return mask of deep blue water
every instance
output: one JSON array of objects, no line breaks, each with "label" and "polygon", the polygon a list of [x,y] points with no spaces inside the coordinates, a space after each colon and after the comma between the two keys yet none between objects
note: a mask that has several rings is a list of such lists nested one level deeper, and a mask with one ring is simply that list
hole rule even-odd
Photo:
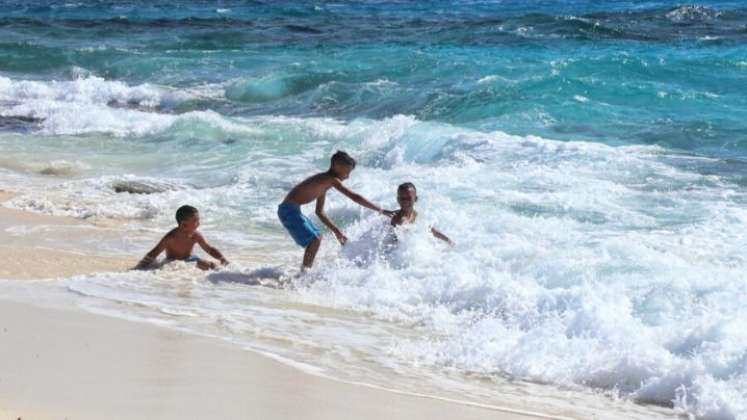
[{"label": "deep blue water", "polygon": [[363,117],[379,119],[401,114],[483,130],[499,130],[514,134],[604,142],[611,144],[652,144],[709,155],[741,158],[747,156],[747,10],[741,2],[703,1],[691,6],[671,1],[640,2],[619,1],[317,2],[227,2],[23,2],[4,2],[0,15],[0,73],[13,79],[69,79],[89,74],[134,85],[147,82],[182,88],[222,82],[223,97],[159,105],[164,112],[212,109],[229,116],[263,115],[325,116],[346,120]]}]

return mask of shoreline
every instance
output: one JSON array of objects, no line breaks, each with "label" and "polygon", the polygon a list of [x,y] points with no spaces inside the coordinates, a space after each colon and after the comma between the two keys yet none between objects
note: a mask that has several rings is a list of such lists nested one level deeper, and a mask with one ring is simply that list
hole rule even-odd
[{"label": "shoreline", "polygon": [[[353,383],[307,372],[262,353],[236,347],[222,341],[157,326],[85,311],[79,308],[41,306],[37,304],[6,299],[0,300],[0,337],[10,346],[0,346],[0,418],[74,419],[126,418],[141,417],[165,419],[191,417],[225,417],[288,418],[330,420],[355,418],[378,419],[495,419],[516,420],[566,418],[510,408],[395,390],[364,383]],[[39,246],[37,237],[26,234],[14,234],[11,228],[94,226],[88,222],[67,217],[44,215],[0,206],[0,279],[18,281],[60,278],[89,273],[126,270],[134,262],[125,256],[103,256]],[[11,199],[16,194],[0,190],[0,203]]]},{"label": "shoreline", "polygon": [[[0,206],[0,279],[33,280],[66,277],[97,272],[124,271],[132,267],[135,263],[131,257],[104,255],[94,255],[68,249],[60,249],[59,244],[65,244],[70,238],[63,233],[51,234],[44,229],[48,226],[70,228],[83,228],[96,226],[85,221],[68,217],[39,214]],[[0,189],[0,204],[10,200],[18,194]],[[41,230],[39,234],[14,234],[13,230],[20,229],[28,231]],[[43,234],[45,243],[39,239]]]}]

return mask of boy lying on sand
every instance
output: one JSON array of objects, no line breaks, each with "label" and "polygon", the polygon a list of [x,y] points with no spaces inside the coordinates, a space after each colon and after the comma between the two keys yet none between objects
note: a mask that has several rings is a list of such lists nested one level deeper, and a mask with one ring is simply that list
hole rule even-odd
[{"label": "boy lying on sand", "polygon": [[338,151],[332,156],[330,168],[325,172],[319,173],[308,178],[297,185],[289,192],[278,208],[278,217],[298,245],[305,248],[302,269],[310,268],[313,264],[317,252],[321,243],[321,235],[318,229],[309,218],[301,213],[300,206],[316,200],[316,215],[335,235],[339,242],[344,245],[347,241],[347,237],[343,233],[325,214],[324,207],[327,189],[333,188],[360,205],[390,217],[394,212],[384,210],[370,202],[360,195],[346,188],[341,182],[347,179],[356,165],[355,160],[343,151]]},{"label": "boy lying on sand", "polygon": [[146,254],[144,258],[133,268],[140,270],[154,267],[155,260],[162,252],[166,251],[165,263],[177,260],[189,262],[196,262],[196,266],[202,270],[215,269],[217,264],[192,255],[193,246],[197,243],[206,252],[224,265],[229,264],[220,251],[208,244],[205,239],[197,230],[200,224],[199,213],[197,209],[191,206],[185,205],[179,208],[176,213],[177,227],[168,232],[154,248]]},{"label": "boy lying on sand", "polygon": [[[415,222],[418,215],[414,208],[415,203],[417,200],[417,192],[414,183],[407,182],[399,185],[397,192],[397,201],[400,206],[399,210],[395,211],[391,221],[391,226],[397,226],[407,224],[411,224]],[[451,245],[455,244],[451,241],[452,240],[432,226],[431,228],[431,233],[437,238],[446,242]],[[396,236],[393,236],[391,240],[396,241]]]}]

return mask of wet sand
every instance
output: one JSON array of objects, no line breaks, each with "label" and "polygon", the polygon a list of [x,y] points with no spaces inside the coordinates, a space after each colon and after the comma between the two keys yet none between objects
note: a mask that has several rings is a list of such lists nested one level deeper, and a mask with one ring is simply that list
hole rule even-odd
[{"label": "wet sand", "polygon": [[[370,387],[344,383],[312,375],[257,353],[246,351],[214,339],[194,336],[167,329],[89,313],[70,307],[51,308],[0,299],[0,419],[163,419],[214,418],[342,420],[354,419],[504,419],[508,420],[551,418],[492,407],[392,392]],[[48,225],[79,227],[89,222],[69,218],[40,215],[0,207],[0,280],[19,280],[55,278],[94,272],[125,270],[135,262],[132,257],[89,254],[40,246],[49,238],[17,233]],[[0,201],[9,199],[13,194],[0,191]]]}]

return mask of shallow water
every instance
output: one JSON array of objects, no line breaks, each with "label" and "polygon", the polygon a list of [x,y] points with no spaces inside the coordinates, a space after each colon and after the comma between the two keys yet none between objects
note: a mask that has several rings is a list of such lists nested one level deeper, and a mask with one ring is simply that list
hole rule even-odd
[{"label": "shallow water", "polygon": [[[49,294],[99,311],[156,322],[226,339],[300,363],[345,380],[387,384],[388,375],[403,375],[407,390],[459,391],[477,402],[515,391],[542,407],[559,388],[616,396],[619,417],[652,418],[650,407],[627,406],[626,400],[665,406],[702,418],[744,419],[747,408],[747,346],[745,341],[747,185],[747,31],[747,12],[739,2],[702,2],[688,7],[670,2],[502,2],[320,2],[301,6],[284,3],[116,3],[8,2],[0,17],[0,188],[22,193],[8,205],[39,212],[115,222],[115,227],[144,233],[102,243],[82,242],[77,246],[106,253],[142,255],[172,222],[174,209],[187,202],[201,209],[204,234],[238,264],[229,272],[206,277],[180,266],[153,273],[109,274],[61,280]],[[418,185],[421,225],[403,233],[398,250],[381,250],[382,219],[331,193],[327,210],[353,241],[342,250],[326,236],[316,272],[293,279],[301,254],[276,221],[275,207],[293,183],[323,168],[334,149],[347,149],[360,163],[347,184],[373,201],[394,206],[396,185],[408,180]],[[428,237],[427,225],[437,226],[457,242],[451,249]],[[279,277],[293,288],[279,290],[251,285],[258,281],[274,284]]]}]

